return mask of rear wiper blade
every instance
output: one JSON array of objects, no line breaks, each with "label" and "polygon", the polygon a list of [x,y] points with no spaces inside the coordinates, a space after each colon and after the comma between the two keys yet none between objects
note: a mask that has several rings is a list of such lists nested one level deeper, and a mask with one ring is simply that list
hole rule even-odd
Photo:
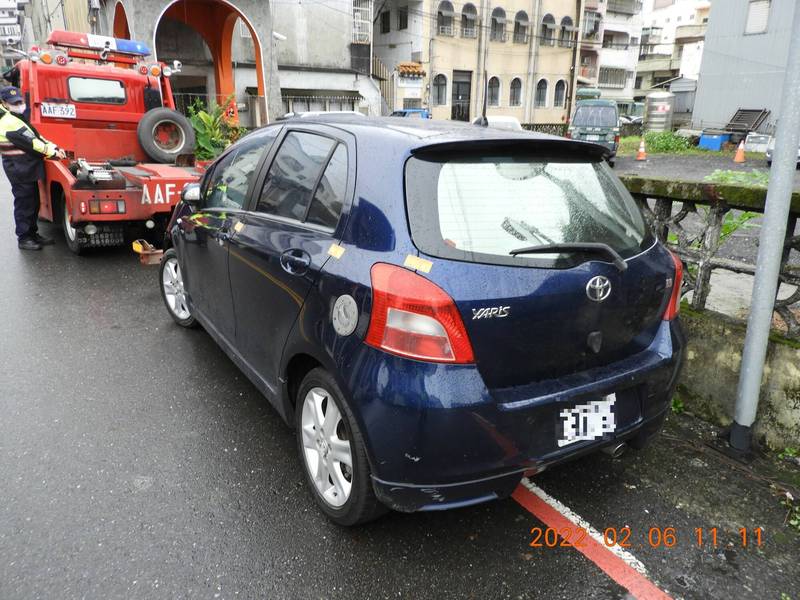
[{"label": "rear wiper blade", "polygon": [[522,254],[538,254],[572,252],[587,252],[600,254],[604,254],[612,259],[613,264],[621,271],[627,270],[627,264],[615,250],[605,243],[587,242],[580,242],[576,243],[556,243],[524,247],[512,250],[508,254],[515,256]]}]

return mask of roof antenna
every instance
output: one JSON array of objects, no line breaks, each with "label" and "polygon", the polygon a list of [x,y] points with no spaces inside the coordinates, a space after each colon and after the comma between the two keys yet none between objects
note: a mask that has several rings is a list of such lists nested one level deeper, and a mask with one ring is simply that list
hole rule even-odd
[{"label": "roof antenna", "polygon": [[485,69],[483,74],[484,82],[484,92],[481,117],[477,124],[483,127],[488,127],[488,120],[486,116],[487,108],[487,101],[488,89],[487,74]]}]

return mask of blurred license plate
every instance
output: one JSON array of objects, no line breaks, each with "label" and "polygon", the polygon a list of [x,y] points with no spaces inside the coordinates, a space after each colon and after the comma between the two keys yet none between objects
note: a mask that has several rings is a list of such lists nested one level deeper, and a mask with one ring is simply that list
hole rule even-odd
[{"label": "blurred license plate", "polygon": [[48,117],[61,118],[76,119],[76,108],[74,104],[41,103],[41,117]]},{"label": "blurred license plate", "polygon": [[614,407],[616,400],[616,393],[611,393],[601,400],[578,405],[574,407],[561,410],[559,414],[561,425],[560,430],[561,434],[556,443],[561,447],[581,441],[600,439],[607,433],[614,433],[616,426]]},{"label": "blurred license plate", "polygon": [[586,140],[589,141],[599,141],[600,137],[599,135],[594,134],[590,134],[586,136]]}]

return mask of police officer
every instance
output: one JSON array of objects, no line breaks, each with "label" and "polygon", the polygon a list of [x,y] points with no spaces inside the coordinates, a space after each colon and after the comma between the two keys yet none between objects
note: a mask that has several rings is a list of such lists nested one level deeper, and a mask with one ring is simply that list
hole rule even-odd
[{"label": "police officer", "polygon": [[18,88],[10,86],[0,89],[0,97],[3,107],[0,111],[0,152],[5,173],[11,185],[14,201],[14,215],[19,248],[25,250],[40,250],[43,245],[53,244],[53,240],[39,236],[37,224],[39,208],[39,198],[38,181],[44,179],[44,158],[65,158],[65,153],[54,144],[44,139],[28,121],[25,115],[26,109],[25,100]]}]

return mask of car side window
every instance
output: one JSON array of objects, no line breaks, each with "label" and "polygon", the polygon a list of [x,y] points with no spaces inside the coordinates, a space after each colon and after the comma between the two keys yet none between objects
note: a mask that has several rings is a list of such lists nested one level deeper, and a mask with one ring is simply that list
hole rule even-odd
[{"label": "car side window", "polygon": [[217,163],[205,189],[203,208],[222,208],[235,209],[242,208],[245,204],[249,184],[256,171],[260,159],[268,149],[279,133],[279,128],[260,132],[251,138],[247,138],[240,143]]},{"label": "car side window", "polygon": [[343,206],[347,184],[348,166],[348,157],[346,145],[340,143],[336,148],[319,182],[307,215],[307,222],[335,229]]},{"label": "car side window", "polygon": [[272,163],[263,185],[256,211],[304,222],[314,187],[336,142],[329,138],[314,134],[302,132],[290,132],[285,137]]}]

